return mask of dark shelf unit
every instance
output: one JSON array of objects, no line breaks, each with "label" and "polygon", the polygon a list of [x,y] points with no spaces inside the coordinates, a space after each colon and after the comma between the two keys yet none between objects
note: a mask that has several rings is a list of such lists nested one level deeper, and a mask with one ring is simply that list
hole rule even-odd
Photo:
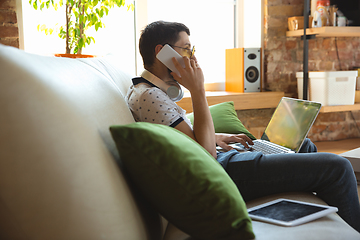
[{"label": "dark shelf unit", "polygon": [[308,40],[311,39],[315,38],[315,35],[307,35],[306,31],[309,27],[309,23],[310,5],[310,0],[305,0],[304,3],[304,32],[302,38],[304,42],[303,51],[303,98],[304,100],[308,100],[308,81],[309,77],[308,68]]}]

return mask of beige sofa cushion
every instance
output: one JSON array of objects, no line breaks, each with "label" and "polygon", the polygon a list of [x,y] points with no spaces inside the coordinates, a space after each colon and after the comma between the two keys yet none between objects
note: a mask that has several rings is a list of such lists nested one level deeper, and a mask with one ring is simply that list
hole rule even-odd
[{"label": "beige sofa cushion", "polygon": [[[335,240],[347,240],[351,239],[353,240],[360,239],[360,234],[352,228],[335,213],[308,223],[293,227],[285,227],[266,223],[259,221],[253,221],[253,226],[256,237],[257,240],[271,240],[275,239],[279,240],[298,239],[312,239]],[[252,201],[246,204],[248,208],[270,201],[280,198],[284,198],[320,204],[326,205],[326,203],[314,195],[313,194],[297,193],[288,193],[282,194],[274,195]]]},{"label": "beige sofa cushion", "polygon": [[119,160],[115,145],[110,137],[109,126],[115,124],[125,124],[135,122],[122,96],[130,84],[131,76],[116,70],[114,59],[94,59],[78,60],[39,56],[26,53],[17,49],[0,45],[0,205],[0,239],[136,239],[140,240],[149,239],[151,235],[160,236],[160,218],[156,213],[148,211],[153,227],[146,222],[127,182],[118,168],[115,161]]},{"label": "beige sofa cushion", "polygon": [[[309,239],[314,240],[356,240],[360,239],[360,234],[343,221],[338,215],[334,213],[314,221],[294,227],[288,227],[280,226],[259,221],[252,221],[254,232],[257,240],[305,240]],[[297,193],[285,193],[270,196],[255,200],[247,203],[247,207],[249,208],[280,198],[284,198],[326,205],[325,203],[313,194]],[[195,240],[169,223],[164,240]]]}]

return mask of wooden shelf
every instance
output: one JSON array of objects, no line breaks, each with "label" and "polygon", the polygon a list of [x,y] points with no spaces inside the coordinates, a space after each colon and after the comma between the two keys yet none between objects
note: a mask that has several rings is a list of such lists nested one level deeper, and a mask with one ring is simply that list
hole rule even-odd
[{"label": "wooden shelf", "polygon": [[[346,27],[327,27],[313,28],[309,28],[306,30],[306,34],[309,35],[315,35],[318,37],[360,37],[360,27],[348,26]],[[300,30],[292,31],[287,31],[286,34],[287,37],[299,37],[303,36],[305,30],[301,29]]]},{"label": "wooden shelf", "polygon": [[[242,93],[238,93],[219,91],[207,91],[206,94],[209,106],[220,103],[229,101],[233,101],[236,110],[262,109],[267,108],[276,108],[281,98],[285,96],[283,92],[262,92]],[[325,106],[322,107],[320,112],[323,113],[335,112],[352,111],[356,111],[360,110],[360,91],[356,91],[356,103],[352,105]],[[185,93],[184,98],[180,101],[176,103],[188,113],[192,112],[192,103],[189,91]]]},{"label": "wooden shelf", "polygon": [[320,111],[320,113],[338,112],[349,111],[356,111],[360,110],[360,103],[356,103],[352,105],[347,105],[329,106],[323,106]]},{"label": "wooden shelf", "polygon": [[355,149],[359,147],[360,147],[360,138],[353,138],[349,139],[337,140],[330,141],[326,141],[314,142],[318,149],[318,152],[328,152],[332,153],[339,154]]},{"label": "wooden shelf", "polygon": [[[220,103],[229,101],[233,101],[236,110],[258,109],[269,108],[276,108],[281,98],[284,97],[284,92],[262,92],[240,93],[226,92],[220,91],[216,91],[212,92],[208,91],[206,95],[209,106]],[[176,103],[188,113],[193,112],[191,98],[189,92],[186,92],[183,99]]]},{"label": "wooden shelf", "polygon": [[324,106],[322,107],[320,112],[326,113],[331,112],[335,112],[352,111],[356,111],[360,110],[360,91],[355,91],[355,104],[351,105],[347,105],[329,106]]}]

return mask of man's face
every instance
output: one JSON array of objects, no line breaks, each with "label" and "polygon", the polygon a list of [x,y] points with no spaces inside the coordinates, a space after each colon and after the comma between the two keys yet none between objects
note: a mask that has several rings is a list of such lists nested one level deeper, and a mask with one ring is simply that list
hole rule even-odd
[{"label": "man's face", "polygon": [[193,49],[191,48],[191,44],[189,38],[189,37],[185,31],[179,33],[179,40],[172,46],[180,55],[185,56],[189,58],[194,58]]},{"label": "man's face", "polygon": [[[173,44],[170,44],[171,47],[182,56],[185,56],[197,62],[196,56],[195,58],[194,54],[194,48],[191,48],[191,45],[188,34],[184,31],[183,31],[179,33],[179,40]],[[166,76],[165,76],[160,73],[158,73],[160,78],[165,79],[165,78],[174,80],[171,74],[172,71],[165,66],[161,61],[157,60],[158,63],[162,63],[159,65],[155,65],[159,68],[160,72],[164,72],[165,71],[167,72]],[[160,51],[162,46],[161,45],[157,45],[157,51]]]}]

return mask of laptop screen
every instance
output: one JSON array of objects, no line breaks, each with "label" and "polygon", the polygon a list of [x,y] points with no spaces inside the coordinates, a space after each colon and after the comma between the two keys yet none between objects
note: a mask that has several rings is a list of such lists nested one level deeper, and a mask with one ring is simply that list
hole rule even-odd
[{"label": "laptop screen", "polygon": [[303,142],[316,118],[319,112],[321,107],[320,103],[290,98],[283,97],[275,110],[269,123],[261,139],[266,140],[291,149],[297,153]]}]

